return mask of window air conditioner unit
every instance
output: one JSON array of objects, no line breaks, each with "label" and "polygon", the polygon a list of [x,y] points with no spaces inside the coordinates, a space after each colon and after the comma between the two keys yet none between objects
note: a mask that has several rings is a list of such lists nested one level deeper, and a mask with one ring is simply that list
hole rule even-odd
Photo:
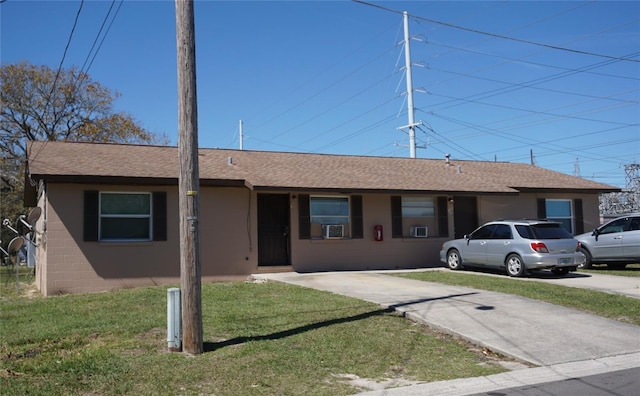
[{"label": "window air conditioner unit", "polygon": [[412,237],[419,238],[426,238],[428,235],[428,227],[424,226],[425,227],[421,226],[422,227],[411,227],[410,232]]},{"label": "window air conditioner unit", "polygon": [[323,237],[326,239],[338,239],[343,238],[344,233],[343,226],[343,225],[326,224],[322,226],[323,232]]}]

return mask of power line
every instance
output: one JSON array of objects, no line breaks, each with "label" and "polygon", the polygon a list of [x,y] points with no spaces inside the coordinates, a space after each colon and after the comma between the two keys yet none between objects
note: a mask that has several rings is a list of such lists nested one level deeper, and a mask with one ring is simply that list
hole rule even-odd
[{"label": "power line", "polygon": [[[59,78],[64,61],[74,33],[77,25],[82,8],[83,8],[84,0],[81,0],[80,5],[76,14],[73,25],[66,44],[61,61],[60,61],[53,84],[43,108],[43,114],[46,113],[48,107],[55,90],[56,85]],[[45,139],[45,141],[38,152],[32,157],[32,161],[35,160],[45,147],[49,139]],[[31,184],[34,185],[34,181],[30,180]]]},{"label": "power line", "polygon": [[[568,52],[605,58],[619,61],[640,62],[640,60],[611,56],[588,51],[584,51],[562,47],[516,38],[482,31],[445,22],[435,20],[419,16],[411,15],[412,18],[444,26],[497,38],[533,45]],[[352,0],[352,1],[398,14],[402,14],[404,12],[395,10],[375,4],[370,3],[360,0]]]},{"label": "power line", "polygon": [[[515,91],[524,87],[529,87],[540,84],[545,83],[579,73],[583,71],[597,68],[617,62],[613,60],[609,60],[586,66],[576,69],[571,69],[567,71],[542,77],[528,81],[515,87],[514,86],[494,89],[469,96],[472,98],[483,99]],[[450,101],[438,104],[437,106],[445,105],[451,103],[456,103],[455,99]],[[460,104],[450,104],[452,105],[440,109],[440,110],[450,108]],[[638,56],[639,53],[634,53],[629,56]]]},{"label": "power line", "polygon": [[52,96],[55,90],[56,84],[58,80],[68,49],[72,40],[73,35],[84,3],[84,0],[81,0],[79,8],[76,14],[75,19],[64,50],[63,55],[58,67],[51,90],[48,96],[47,100],[43,109],[46,110],[50,102]]},{"label": "power line", "polygon": [[[93,43],[91,48],[88,53],[78,75],[76,84],[74,84],[74,92],[79,87],[80,87],[84,79],[88,78],[88,73],[108,34],[116,18],[123,3],[123,0],[121,0],[102,39],[92,58],[91,55],[96,44],[112,10],[116,0],[112,0],[111,5],[104,19]],[[85,71],[84,69],[86,64],[91,56],[91,59],[88,66]]]}]

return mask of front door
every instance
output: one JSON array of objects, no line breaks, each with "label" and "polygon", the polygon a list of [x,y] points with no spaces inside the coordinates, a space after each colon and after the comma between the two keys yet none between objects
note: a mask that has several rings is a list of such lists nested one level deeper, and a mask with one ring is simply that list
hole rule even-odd
[{"label": "front door", "polygon": [[456,239],[461,238],[465,235],[467,235],[474,231],[478,226],[477,202],[476,197],[458,196],[454,196],[454,235]]},{"label": "front door", "polygon": [[258,206],[258,266],[271,266],[290,265],[290,215],[289,194],[258,194],[257,202]]}]

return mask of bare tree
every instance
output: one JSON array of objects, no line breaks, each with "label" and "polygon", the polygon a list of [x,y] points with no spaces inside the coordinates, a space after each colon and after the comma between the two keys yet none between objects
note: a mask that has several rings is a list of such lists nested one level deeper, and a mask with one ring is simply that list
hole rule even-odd
[{"label": "bare tree", "polygon": [[0,211],[2,218],[14,218],[20,211],[24,211],[21,201],[24,179],[23,175],[26,156],[27,141],[32,140],[166,144],[168,140],[165,134],[155,134],[147,131],[129,114],[114,111],[113,103],[120,95],[97,82],[74,67],[57,71],[45,66],[36,66],[26,62],[0,66],[0,73],[0,170]]}]

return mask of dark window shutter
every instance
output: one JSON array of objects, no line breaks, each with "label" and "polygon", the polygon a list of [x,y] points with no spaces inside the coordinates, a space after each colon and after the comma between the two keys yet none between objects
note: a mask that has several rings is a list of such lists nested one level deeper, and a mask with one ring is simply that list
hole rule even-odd
[{"label": "dark window shutter", "polygon": [[310,210],[310,202],[309,195],[303,194],[298,194],[298,215],[299,239],[310,239],[311,235]]},{"label": "dark window shutter", "polygon": [[351,238],[356,239],[363,239],[363,220],[362,195],[355,195],[351,197],[350,201],[351,207]]},{"label": "dark window shutter", "polygon": [[392,227],[392,238],[403,238],[402,208],[402,203],[401,196],[391,196],[391,205]]},{"label": "dark window shutter", "polygon": [[584,233],[584,227],[583,208],[582,199],[574,199],[574,207],[575,229],[575,235]]},{"label": "dark window shutter", "polygon": [[167,241],[167,196],[166,192],[152,192],[153,206],[153,241]]},{"label": "dark window shutter", "polygon": [[98,241],[98,229],[99,207],[99,191],[88,190],[84,192],[84,241]]},{"label": "dark window shutter", "polygon": [[546,214],[546,200],[541,198],[539,199],[537,199],[537,205],[538,219],[545,219],[547,215]]},{"label": "dark window shutter", "polygon": [[447,197],[437,197],[437,208],[438,214],[437,212],[438,224],[438,237],[448,237],[449,233],[448,224],[448,201]]}]

